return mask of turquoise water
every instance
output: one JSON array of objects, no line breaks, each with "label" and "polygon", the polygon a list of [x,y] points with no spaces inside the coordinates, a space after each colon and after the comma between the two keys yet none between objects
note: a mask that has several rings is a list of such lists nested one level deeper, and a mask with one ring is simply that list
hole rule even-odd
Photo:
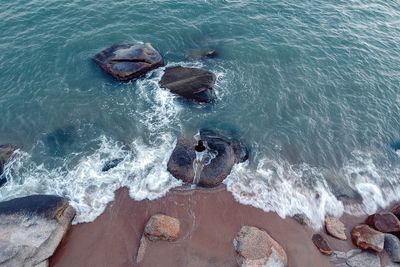
[{"label": "turquoise water", "polygon": [[[390,145],[400,139],[400,95],[400,5],[395,1],[316,1],[183,1],[145,1],[141,3],[100,1],[94,3],[79,1],[15,1],[3,0],[0,4],[0,110],[2,117],[0,127],[0,143],[16,143],[24,146],[7,166],[6,175],[9,181],[0,191],[0,199],[36,193],[56,193],[70,198],[78,213],[77,222],[93,220],[113,197],[113,189],[126,185],[134,199],[157,198],[179,183],[166,172],[166,162],[178,136],[184,133],[193,135],[201,128],[222,128],[245,140],[251,148],[250,162],[236,167],[226,182],[238,201],[268,210],[276,210],[282,217],[304,211],[317,226],[326,212],[336,216],[344,211],[353,213],[370,212],[400,198],[400,159]],[[217,75],[217,102],[210,106],[192,105],[159,88],[157,84],[163,72],[161,68],[134,82],[118,83],[106,76],[92,61],[93,56],[102,49],[116,43],[149,42],[160,51],[168,65],[182,65],[208,68]],[[101,167],[105,161],[121,156],[126,159],[116,168],[102,174]],[[201,60],[196,55],[209,48],[216,50],[219,56],[215,59]]]}]

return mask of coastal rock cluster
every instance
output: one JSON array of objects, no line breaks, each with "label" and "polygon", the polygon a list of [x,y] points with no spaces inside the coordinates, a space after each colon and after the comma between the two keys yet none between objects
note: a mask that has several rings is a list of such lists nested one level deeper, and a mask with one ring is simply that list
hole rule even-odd
[{"label": "coastal rock cluster", "polygon": [[69,205],[67,200],[58,196],[46,195],[33,195],[31,196],[13,199],[8,201],[0,202],[0,266],[5,267],[10,267],[21,266],[28,267],[47,266],[48,259],[54,252],[69,228],[72,220],[75,215],[75,210]]},{"label": "coastal rock cluster", "polygon": [[10,144],[2,144],[4,145],[0,145],[0,187],[6,183],[7,181],[5,177],[3,176],[4,168],[5,165],[11,157],[14,152],[20,148],[16,145]]},{"label": "coastal rock cluster", "polygon": [[[366,266],[376,267],[387,266],[399,266],[400,260],[400,216],[400,204],[392,208],[391,211],[382,211],[368,216],[364,222],[354,226],[350,232],[352,242],[358,249],[346,252],[336,251],[332,249],[326,237],[319,233],[313,235],[312,241],[322,254],[331,256],[331,260],[335,266],[363,267]],[[347,240],[346,232],[347,230],[344,224],[338,219],[333,217],[327,216],[325,220],[325,225],[326,233],[339,240]],[[381,265],[380,255],[383,253],[386,254],[392,263],[389,265]]]},{"label": "coastal rock cluster", "polygon": [[[103,50],[96,55],[94,59],[97,65],[105,72],[114,78],[120,81],[129,81],[143,76],[152,70],[165,66],[165,62],[159,52],[149,43],[138,44],[117,44]],[[159,83],[160,87],[168,89],[173,93],[186,99],[202,103],[211,102],[215,96],[213,88],[215,83],[216,77],[213,73],[207,70],[199,68],[193,68],[178,66],[166,68],[162,77]],[[216,51],[209,51],[204,57],[211,58],[217,55]]]}]

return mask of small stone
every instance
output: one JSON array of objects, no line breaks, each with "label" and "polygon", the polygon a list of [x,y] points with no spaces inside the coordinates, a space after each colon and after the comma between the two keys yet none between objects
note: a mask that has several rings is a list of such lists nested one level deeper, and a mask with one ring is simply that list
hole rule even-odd
[{"label": "small stone", "polygon": [[395,262],[400,262],[400,241],[395,235],[389,234],[385,234],[384,248],[387,253],[392,261]]},{"label": "small stone", "polygon": [[287,265],[287,255],[283,248],[265,231],[252,226],[243,226],[233,241],[235,250],[237,254],[237,261],[240,267],[283,267]]},{"label": "small stone", "polygon": [[322,237],[323,236],[319,234],[315,234],[312,236],[312,240],[314,244],[319,250],[322,254],[327,255],[332,255],[333,251],[330,247],[326,240]]},{"label": "small stone", "polygon": [[375,254],[374,254],[367,252],[363,252],[361,253],[356,255],[350,258],[346,261],[347,265],[351,267],[381,267],[380,261],[379,257]]},{"label": "small stone", "polygon": [[369,249],[371,249],[377,252],[381,252],[383,250],[384,246],[384,238],[385,238],[384,234],[373,229],[364,223],[353,228],[351,232],[352,240],[355,245],[360,248],[364,250]]},{"label": "small stone", "polygon": [[330,235],[337,238],[341,240],[346,240],[347,238],[345,232],[346,229],[344,224],[338,219],[334,217],[327,216],[325,220],[325,224],[326,230]]},{"label": "small stone", "polygon": [[371,215],[367,218],[366,223],[377,230],[384,233],[396,232],[400,232],[400,222],[398,218],[392,213],[390,212],[381,212],[383,213],[378,213]]},{"label": "small stone", "polygon": [[143,259],[145,254],[146,248],[147,250],[148,242],[149,242],[147,238],[143,235],[142,235],[139,246],[136,258],[136,263],[140,263]]},{"label": "small stone", "polygon": [[293,219],[297,221],[299,224],[304,225],[309,225],[309,221],[305,214],[301,213],[300,213],[293,215]]},{"label": "small stone", "polygon": [[149,240],[153,241],[160,240],[173,241],[177,240],[179,235],[180,229],[180,223],[178,219],[166,215],[160,214],[156,214],[151,217],[147,223],[145,228],[144,233]]}]

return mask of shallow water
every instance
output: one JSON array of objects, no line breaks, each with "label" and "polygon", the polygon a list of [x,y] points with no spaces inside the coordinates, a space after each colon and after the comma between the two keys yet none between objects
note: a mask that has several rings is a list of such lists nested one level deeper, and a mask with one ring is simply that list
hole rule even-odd
[{"label": "shallow water", "polygon": [[[130,1],[85,3],[78,1],[5,1],[0,2],[0,110],[2,117],[0,128],[0,143],[20,143],[23,147],[6,167],[6,176],[9,181],[0,191],[0,199],[36,193],[54,193],[69,197],[78,211],[77,222],[94,220],[113,197],[115,188],[126,185],[134,199],[157,198],[180,183],[167,173],[166,164],[177,137],[184,133],[193,135],[201,128],[221,128],[245,140],[251,148],[250,162],[237,166],[225,183],[238,201],[269,210],[276,210],[282,217],[304,211],[317,227],[326,212],[336,216],[346,210],[351,213],[370,212],[400,198],[399,176],[399,157],[390,146],[400,140],[398,115],[400,110],[400,7],[396,1],[335,1],[330,3],[315,0],[298,3],[286,1],[146,1],[134,4]],[[180,64],[207,68],[217,74],[217,101],[212,106],[192,105],[159,88],[157,84],[162,74],[161,68],[134,82],[118,83],[106,76],[92,61],[93,56],[102,49],[117,42],[152,42],[170,66]],[[106,161],[121,157],[125,159],[116,167],[104,173],[100,170]],[[217,59],[203,60],[198,58],[199,51],[215,49],[219,55]],[[353,204],[343,207],[342,199],[355,199],[360,205]]]}]

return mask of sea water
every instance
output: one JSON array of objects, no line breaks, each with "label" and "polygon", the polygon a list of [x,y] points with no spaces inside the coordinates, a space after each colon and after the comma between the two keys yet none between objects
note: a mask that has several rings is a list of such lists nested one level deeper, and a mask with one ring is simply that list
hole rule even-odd
[{"label": "sea water", "polygon": [[[97,217],[114,197],[114,191],[121,186],[127,186],[133,199],[153,199],[163,196],[168,190],[181,184],[166,171],[166,164],[178,137],[184,133],[191,137],[201,128],[218,128],[244,140],[251,150],[250,161],[236,166],[225,182],[237,201],[277,213],[283,217],[299,213],[305,213],[316,228],[320,226],[326,213],[338,216],[344,212],[355,214],[370,213],[400,198],[400,157],[391,146],[400,140],[400,6],[397,1],[281,1],[230,1],[226,0],[192,1],[73,1],[1,0],[0,5],[0,143],[14,143],[22,146],[6,166],[5,175],[8,181],[0,190],[0,200],[38,193],[57,194],[69,198],[78,212],[75,222],[91,221]],[[150,42],[163,56],[168,66],[181,65],[207,68],[217,75],[217,99],[213,105],[196,105],[180,99],[157,86],[164,69],[158,69],[135,81],[123,83],[112,80],[95,65],[92,59],[95,54],[114,43]],[[122,162],[105,173],[101,171],[105,162],[122,157]],[[219,57],[212,59],[202,59],[199,54],[214,49]]]}]

